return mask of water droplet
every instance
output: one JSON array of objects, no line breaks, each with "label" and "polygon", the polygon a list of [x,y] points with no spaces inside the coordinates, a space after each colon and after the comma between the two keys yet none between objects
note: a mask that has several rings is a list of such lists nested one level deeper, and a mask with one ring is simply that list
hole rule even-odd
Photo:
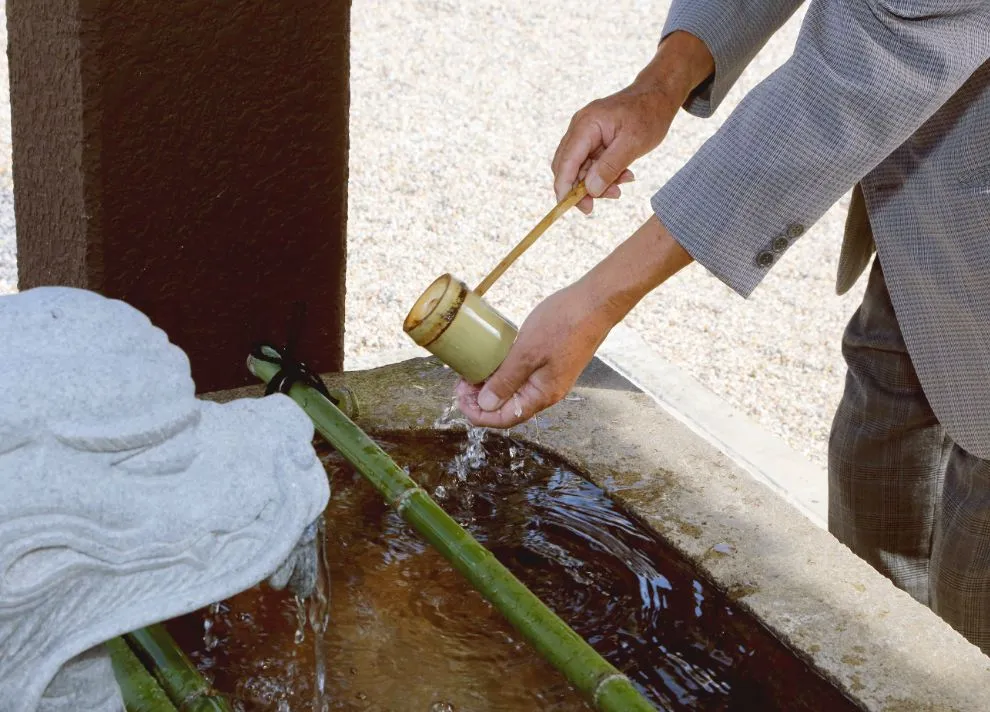
[{"label": "water droplet", "polygon": [[206,651],[209,652],[215,649],[219,642],[219,639],[214,630],[217,618],[220,612],[220,603],[217,602],[210,605],[203,621],[204,633],[203,637]]},{"label": "water droplet", "polygon": [[718,553],[726,555],[734,554],[736,550],[735,547],[728,543],[723,542],[717,544],[712,547],[712,550]]},{"label": "water droplet", "polygon": [[455,712],[455,709],[451,703],[445,702],[434,702],[430,709],[430,712]]},{"label": "water droplet", "polygon": [[300,596],[295,596],[295,609],[297,626],[294,637],[295,644],[299,645],[303,643],[305,639],[306,616],[305,613],[305,602]]},{"label": "water droplet", "polygon": [[513,398],[514,412],[515,417],[521,417],[523,413],[523,409],[519,400],[518,394],[513,394]]},{"label": "water droplet", "polygon": [[454,416],[458,408],[458,400],[455,396],[447,407],[443,410],[441,414],[434,422],[433,427],[436,428],[444,428],[457,422]]}]

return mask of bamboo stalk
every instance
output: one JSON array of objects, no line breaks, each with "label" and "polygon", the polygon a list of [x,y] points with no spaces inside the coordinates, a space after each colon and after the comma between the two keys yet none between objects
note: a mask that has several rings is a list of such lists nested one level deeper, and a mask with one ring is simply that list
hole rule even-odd
[{"label": "bamboo stalk", "polygon": [[520,256],[563,214],[588,194],[583,180],[564,197],[513,249],[481,282],[474,291],[478,296],[482,296],[492,285],[511,265]]},{"label": "bamboo stalk", "polygon": [[[510,623],[598,709],[607,712],[634,712],[655,710],[626,677],[604,659],[438,505],[372,440],[352,421],[319,392],[308,385],[296,383],[288,393],[312,419],[318,432],[379,491],[381,495],[483,595],[507,618]],[[267,383],[279,370],[278,364],[250,357],[247,365],[254,375]]]},{"label": "bamboo stalk", "polygon": [[122,638],[115,638],[105,643],[110,654],[116,680],[121,690],[126,712],[177,712],[169,698]]},{"label": "bamboo stalk", "polygon": [[148,669],[161,686],[178,712],[233,712],[230,704],[213,689],[161,624],[156,624],[125,635],[124,639],[140,662]]}]

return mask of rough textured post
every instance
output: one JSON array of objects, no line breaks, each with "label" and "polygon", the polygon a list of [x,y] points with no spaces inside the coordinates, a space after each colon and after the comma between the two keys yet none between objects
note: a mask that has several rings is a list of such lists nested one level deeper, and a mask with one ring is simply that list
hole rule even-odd
[{"label": "rough textured post", "polygon": [[293,318],[305,309],[298,354],[319,372],[342,367],[346,203],[349,47],[349,3],[345,0],[296,0],[289,4],[250,0],[7,0],[20,289],[56,284],[88,288],[125,301],[145,313],[189,355],[197,387],[204,392],[251,382],[243,358],[255,340],[285,341]]}]

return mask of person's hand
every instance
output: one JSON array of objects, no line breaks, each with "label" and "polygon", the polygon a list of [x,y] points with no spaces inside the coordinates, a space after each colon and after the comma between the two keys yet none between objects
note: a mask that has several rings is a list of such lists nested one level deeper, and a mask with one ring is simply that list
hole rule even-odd
[{"label": "person's hand", "polygon": [[524,322],[513,346],[503,363],[482,387],[461,381],[456,388],[460,410],[473,425],[486,427],[508,428],[524,421],[563,398],[576,381],[615,322],[610,320],[607,309],[601,309],[585,283],[579,282],[552,295],[541,303]]},{"label": "person's hand", "polygon": [[559,201],[582,179],[589,193],[576,205],[587,215],[592,211],[594,198],[618,199],[621,195],[620,185],[634,180],[634,174],[628,168],[635,160],[657,147],[665,136],[679,107],[657,88],[634,84],[608,97],[594,101],[576,113],[558,147],[551,164],[554,177],[554,189]]},{"label": "person's hand", "polygon": [[513,345],[502,364],[482,386],[459,382],[456,388],[459,408],[472,424],[483,427],[508,428],[527,420],[560,400],[571,388],[609,332],[643,297],[693,260],[656,217],[652,216],[631,236],[577,282],[547,298],[525,320]]},{"label": "person's hand", "polygon": [[664,139],[677,112],[695,86],[715,69],[711,54],[702,41],[685,32],[674,32],[661,43],[655,58],[636,78],[630,86],[610,96],[592,102],[575,114],[551,161],[556,196],[559,201],[580,181],[584,181],[589,194],[576,205],[585,215],[592,211],[595,198],[619,198],[622,184],[635,179],[628,167],[637,159],[656,148]]}]

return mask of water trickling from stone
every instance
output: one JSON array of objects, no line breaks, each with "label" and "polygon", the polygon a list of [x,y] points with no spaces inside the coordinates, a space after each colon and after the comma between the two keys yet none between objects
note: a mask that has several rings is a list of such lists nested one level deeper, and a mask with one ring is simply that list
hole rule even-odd
[{"label": "water trickling from stone", "polygon": [[316,543],[317,551],[316,585],[313,593],[307,601],[307,620],[313,633],[314,649],[314,689],[313,712],[328,712],[329,702],[326,695],[327,659],[325,639],[330,617],[330,575],[326,549],[326,521],[323,515],[319,518]]},{"label": "water trickling from stone", "polygon": [[305,640],[305,634],[307,622],[306,607],[306,600],[300,596],[296,595],[294,599],[295,606],[296,626],[294,640],[297,645],[301,645]]},{"label": "water trickling from stone", "polygon": [[218,637],[215,632],[215,626],[221,609],[221,605],[218,601],[208,606],[207,613],[204,617],[203,624],[204,631],[203,636],[205,650],[209,652],[213,651],[216,647],[219,641]]},{"label": "water trickling from stone", "polygon": [[298,595],[294,598],[296,627],[294,637],[295,644],[300,645],[305,641],[307,628],[312,632],[314,660],[312,712],[326,712],[330,709],[326,693],[326,644],[325,639],[330,617],[330,580],[329,565],[326,552],[326,518],[322,515],[317,521],[316,548],[316,579],[314,589],[311,595],[305,598]]}]

